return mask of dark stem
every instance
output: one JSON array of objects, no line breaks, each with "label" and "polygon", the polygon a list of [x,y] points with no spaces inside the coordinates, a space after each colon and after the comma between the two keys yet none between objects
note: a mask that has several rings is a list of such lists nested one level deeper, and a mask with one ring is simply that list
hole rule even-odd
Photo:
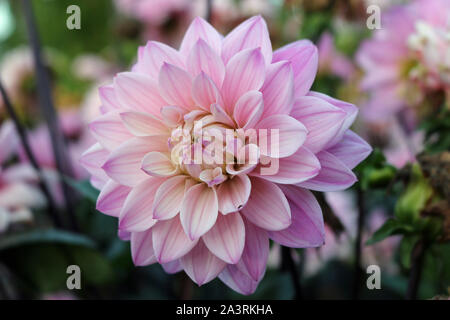
[{"label": "dark stem", "polygon": [[36,172],[38,177],[38,183],[41,190],[46,198],[49,211],[50,215],[54,222],[57,227],[62,227],[62,222],[55,205],[55,202],[52,197],[48,187],[46,183],[41,169],[33,153],[28,140],[25,130],[22,126],[19,119],[3,86],[0,80],[0,91],[3,98],[4,104],[9,115],[14,124],[25,152],[32,166]]},{"label": "dark stem", "polygon": [[206,10],[206,18],[204,19],[210,23],[211,23],[212,13],[212,9],[213,3],[212,5],[213,0],[206,0],[206,5],[207,3]]},{"label": "dark stem", "polygon": [[358,215],[357,232],[355,241],[354,254],[355,259],[354,262],[354,276],[353,289],[352,296],[355,301],[359,298],[360,287],[362,276],[361,258],[362,254],[362,235],[364,227],[365,217],[365,208],[364,195],[359,185],[357,193]]},{"label": "dark stem", "polygon": [[37,79],[38,95],[41,108],[48,126],[56,165],[62,186],[65,203],[65,207],[68,213],[72,230],[78,230],[74,214],[75,202],[74,194],[64,180],[62,175],[73,177],[71,164],[67,156],[65,141],[60,129],[57,115],[52,98],[49,77],[43,61],[43,57],[41,51],[41,47],[33,12],[32,6],[29,0],[22,0],[23,8],[26,20],[27,28],[33,52]]},{"label": "dark stem", "polygon": [[426,249],[425,243],[420,239],[415,246],[411,254],[411,268],[406,296],[405,299],[408,300],[416,300],[420,282],[423,267],[423,263]]},{"label": "dark stem", "polygon": [[281,265],[282,270],[285,270],[289,272],[291,277],[295,292],[295,299],[297,300],[301,300],[302,298],[302,292],[300,282],[300,275],[296,265],[292,257],[292,255],[291,248],[286,247],[282,246],[282,267]]}]

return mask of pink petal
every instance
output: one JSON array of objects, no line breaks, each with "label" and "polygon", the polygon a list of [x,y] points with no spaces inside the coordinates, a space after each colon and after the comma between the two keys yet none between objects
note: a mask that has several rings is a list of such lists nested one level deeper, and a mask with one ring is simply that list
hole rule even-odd
[{"label": "pink petal", "polygon": [[342,110],[347,114],[342,126],[339,131],[334,138],[327,144],[326,148],[328,148],[339,142],[342,138],[345,133],[351,126],[355,120],[357,116],[358,112],[358,108],[354,105],[340,100],[335,99],[324,94],[319,93],[315,92],[311,92],[307,95],[317,97],[331,104],[336,107],[340,108]]},{"label": "pink petal", "polygon": [[258,282],[253,280],[249,276],[242,272],[234,265],[228,265],[219,275],[219,279],[232,289],[237,292],[244,295],[249,295],[254,293],[258,285]]},{"label": "pink petal", "polygon": [[220,57],[206,42],[201,39],[199,39],[189,54],[187,61],[187,69],[194,77],[201,73],[202,71],[210,77],[219,88],[222,86],[223,81],[225,74],[225,66],[222,61]]},{"label": "pink petal", "polygon": [[319,161],[315,155],[305,147],[300,147],[293,155],[285,158],[277,159],[271,159],[270,163],[278,160],[278,170],[273,174],[264,173],[261,169],[261,164],[254,170],[250,174],[250,175],[259,177],[276,183],[285,184],[293,184],[305,181],[314,177],[319,173],[321,166]]},{"label": "pink petal", "polygon": [[255,16],[243,22],[228,34],[223,41],[222,52],[222,58],[226,64],[238,53],[246,49],[260,48],[266,64],[272,63],[272,47],[266,23],[261,16]]},{"label": "pink petal", "polygon": [[209,76],[206,73],[202,72],[194,79],[192,87],[192,96],[196,104],[204,110],[209,111],[211,104],[216,103],[223,104],[222,100],[221,95],[217,87]]},{"label": "pink petal", "polygon": [[92,185],[98,189],[101,189],[105,183],[109,180],[109,178],[101,167],[104,163],[109,155],[109,151],[103,148],[100,143],[96,143],[83,153],[79,161],[82,166],[88,171],[91,176],[91,181]]},{"label": "pink petal", "polygon": [[256,177],[251,178],[252,187],[250,196],[248,201],[244,208],[241,211],[246,218],[255,225],[267,230],[277,231],[287,228],[291,223],[291,214],[287,200],[280,188],[273,183]]},{"label": "pink petal", "polygon": [[185,187],[187,176],[176,176],[171,178],[170,178],[161,185],[158,189],[154,200],[152,212],[153,214],[153,218],[159,220],[165,220],[173,218],[176,214],[180,211],[184,196],[185,191]]},{"label": "pink petal", "polygon": [[178,215],[172,219],[157,222],[153,228],[153,245],[155,253],[159,263],[167,263],[177,259],[183,256],[191,250],[197,243],[199,239],[192,240],[187,236],[182,227]]},{"label": "pink petal", "polygon": [[294,99],[294,76],[291,64],[289,61],[282,61],[269,65],[266,74],[265,82],[261,90],[264,97],[264,111],[262,117],[265,117],[276,114],[289,114],[292,110]]},{"label": "pink petal", "polygon": [[146,266],[157,262],[157,260],[154,253],[152,237],[152,229],[141,232],[132,232],[130,240],[132,257],[133,261],[136,266]]},{"label": "pink petal", "polygon": [[163,97],[170,105],[174,105],[182,107],[188,110],[193,110],[194,102],[191,96],[192,81],[192,77],[187,72],[180,68],[170,64],[164,63],[161,69],[159,76],[159,82],[160,92]]},{"label": "pink petal", "polygon": [[182,123],[184,111],[185,110],[180,107],[176,106],[165,106],[161,108],[161,114],[165,125],[172,128],[176,127]]},{"label": "pink petal", "polygon": [[186,272],[190,278],[200,286],[213,280],[225,267],[226,263],[218,258],[210,252],[201,239],[197,244],[191,251],[181,258],[181,264]]},{"label": "pink petal", "polygon": [[[259,145],[262,155],[270,156],[276,158],[280,157],[281,158],[290,156],[296,152],[301,147],[305,141],[307,136],[307,130],[304,125],[295,119],[287,115],[274,115],[264,118],[257,124],[256,129],[260,129],[258,133],[260,141]],[[266,142],[261,142],[261,138],[266,138]],[[268,131],[261,131],[261,129],[265,129]]]},{"label": "pink petal", "polygon": [[253,128],[257,124],[261,117],[263,113],[264,107],[263,96],[261,92],[254,90],[255,91],[250,91],[241,96],[237,102],[233,112],[233,116],[238,126],[238,127],[246,129],[247,128]]},{"label": "pink petal", "polygon": [[242,255],[241,261],[237,265],[238,269],[249,276],[255,281],[260,281],[265,273],[269,250],[269,240],[267,232],[264,230],[259,228],[248,221],[244,220],[245,226],[245,248]]},{"label": "pink petal", "polygon": [[150,114],[141,112],[125,112],[120,114],[120,116],[125,125],[132,134],[136,136],[144,136],[169,135],[170,133],[168,129],[162,121],[154,116]]},{"label": "pink petal", "polygon": [[123,123],[120,117],[119,113],[112,113],[110,112],[97,118],[89,124],[89,128],[92,134],[97,141],[105,148],[109,150],[113,150],[119,146],[124,142],[132,138],[133,136],[128,130]]},{"label": "pink petal", "polygon": [[333,140],[338,133],[339,133],[346,118],[346,113],[342,110],[330,104],[324,100],[310,96],[306,96],[296,99],[294,107],[290,115],[304,124],[308,131],[308,135],[304,145],[306,147],[313,152],[316,153],[320,151]]},{"label": "pink petal", "polygon": [[182,57],[176,50],[162,43],[154,41],[149,41],[143,50],[142,50],[137,63],[134,67],[133,71],[139,72],[147,75],[156,80],[158,79],[158,76],[163,63],[169,63],[184,69],[184,65]]},{"label": "pink petal", "polygon": [[181,265],[180,259],[176,260],[174,260],[170,262],[161,264],[161,265],[166,273],[170,274],[174,274],[177,273],[183,269]]},{"label": "pink petal", "polygon": [[263,84],[265,75],[265,70],[264,59],[260,49],[248,49],[239,53],[230,60],[226,67],[225,77],[222,88],[222,92],[224,100],[224,104],[225,110],[231,114],[233,113],[234,105],[241,96],[248,91],[255,90],[259,90]]},{"label": "pink petal", "polygon": [[196,17],[191,24],[186,32],[181,44],[180,49],[180,54],[187,57],[192,48],[197,42],[200,38],[201,39],[206,42],[209,46],[215,50],[217,54],[220,54],[222,43],[222,36],[206,21],[200,17]]},{"label": "pink petal", "polygon": [[111,111],[118,110],[122,108],[118,101],[115,91],[114,87],[111,85],[103,86],[99,87],[99,96],[102,103],[102,105],[106,110]]},{"label": "pink petal", "polygon": [[130,139],[121,145],[111,153],[102,167],[110,178],[123,185],[130,186],[134,186],[148,177],[141,169],[141,162],[145,155],[151,151],[156,150],[167,150],[167,137],[161,136],[156,136],[154,137],[138,137]]},{"label": "pink petal", "polygon": [[273,55],[273,63],[284,60],[291,61],[294,74],[295,92],[295,97],[300,97],[306,95],[310,89],[314,81],[318,67],[318,51],[314,44],[308,40],[299,40],[299,41],[289,44],[275,51]]},{"label": "pink petal", "polygon": [[316,155],[321,164],[321,170],[317,176],[304,182],[298,184],[298,186],[308,189],[325,192],[343,190],[348,188],[355,183],[357,179],[353,172],[339,159],[327,151],[322,151]]},{"label": "pink petal", "polygon": [[319,204],[312,193],[310,191],[291,185],[289,186],[281,186],[281,188],[285,194],[289,202],[292,215],[292,224],[287,229],[279,231],[273,231],[269,232],[269,237],[276,242],[282,245],[295,248],[307,248],[320,246],[324,244],[324,240],[325,234],[323,217],[321,209]]},{"label": "pink petal", "polygon": [[117,98],[123,108],[134,111],[145,112],[158,116],[161,108],[168,103],[160,96],[158,84],[154,79],[144,74],[129,72],[117,74],[114,80],[114,86]]},{"label": "pink petal", "polygon": [[245,228],[244,223],[239,213],[237,212],[226,215],[219,214],[216,222],[212,229],[205,234],[202,238],[209,250],[219,258],[227,263],[236,264],[240,259],[244,248],[245,240]]},{"label": "pink petal", "polygon": [[342,140],[326,151],[332,154],[345,164],[349,169],[353,169],[355,167],[367,157],[372,151],[371,146],[355,133],[350,130],[347,130]]},{"label": "pink petal", "polygon": [[219,185],[217,192],[219,207],[219,211],[224,214],[226,214],[240,210],[247,202],[250,195],[251,189],[251,185],[250,180],[247,175],[244,174],[235,176]]},{"label": "pink petal", "polygon": [[131,190],[129,187],[119,184],[110,179],[102,189],[98,197],[96,207],[97,210],[105,214],[117,217],[119,217],[120,211],[124,203],[126,198]]},{"label": "pink petal", "polygon": [[155,152],[150,152],[144,156],[142,160],[141,169],[146,173],[152,176],[159,177],[169,177],[174,175],[178,173],[178,169],[172,162],[167,155],[161,152]]},{"label": "pink petal", "polygon": [[180,217],[183,228],[188,236],[193,240],[198,238],[210,230],[216,221],[218,213],[218,204],[217,195],[215,189],[209,188],[206,184],[202,183],[193,186],[187,191],[181,208]]},{"label": "pink petal", "polygon": [[153,201],[157,190],[159,186],[164,180],[159,178],[149,177],[148,178],[133,188],[127,197],[119,216],[119,229],[131,232],[142,232],[152,227],[157,222],[153,218],[151,208],[152,210]]},{"label": "pink petal", "polygon": [[234,127],[234,121],[219,104],[215,103],[210,105],[210,111],[211,113],[214,117],[215,121],[225,124],[231,127]]}]

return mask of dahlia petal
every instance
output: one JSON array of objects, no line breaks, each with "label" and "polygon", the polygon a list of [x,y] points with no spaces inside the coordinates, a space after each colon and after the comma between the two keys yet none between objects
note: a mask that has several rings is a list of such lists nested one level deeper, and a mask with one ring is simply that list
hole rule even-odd
[{"label": "dahlia petal", "polygon": [[223,104],[222,100],[221,95],[217,87],[214,83],[212,79],[204,72],[200,72],[200,74],[194,79],[192,87],[192,96],[196,104],[204,110],[209,111],[211,104],[216,103]]},{"label": "dahlia petal", "polygon": [[146,173],[152,176],[159,177],[169,177],[174,175],[178,173],[178,169],[172,162],[166,154],[159,152],[154,151],[148,153],[143,157],[142,162],[141,169]]},{"label": "dahlia petal", "polygon": [[158,84],[154,79],[144,74],[129,72],[125,72],[117,75],[114,80],[114,86],[117,99],[122,107],[122,109],[126,109],[134,111],[145,112],[158,116],[161,108],[168,103],[160,96]]},{"label": "dahlia petal", "polygon": [[263,179],[255,177],[250,178],[252,186],[250,196],[248,202],[241,211],[244,216],[251,222],[257,226],[266,230],[278,231],[287,228],[291,223],[291,215],[289,206],[286,198],[280,188],[273,183]]},{"label": "dahlia petal", "polygon": [[168,129],[162,121],[154,116],[148,113],[138,112],[122,112],[120,116],[125,125],[132,134],[136,136],[146,136],[165,135],[169,135]]},{"label": "dahlia petal", "polygon": [[170,274],[174,274],[179,272],[179,271],[183,270],[183,267],[181,265],[180,259],[176,260],[174,260],[170,262],[161,264],[161,265],[166,273]]},{"label": "dahlia petal", "polygon": [[121,105],[118,102],[114,88],[112,85],[107,85],[99,87],[99,96],[102,103],[102,105],[108,112],[121,109]]},{"label": "dahlia petal", "polygon": [[158,189],[154,200],[152,212],[154,219],[161,220],[165,220],[173,218],[180,210],[184,195],[185,191],[185,187],[187,176],[176,176],[171,178],[170,178],[162,184]]},{"label": "dahlia petal", "polygon": [[210,230],[216,221],[218,213],[218,204],[217,195],[215,189],[208,187],[206,184],[203,183],[192,186],[186,193],[182,204],[180,215],[181,223],[187,235],[193,240],[200,237]]},{"label": "dahlia petal", "polygon": [[290,115],[304,124],[308,131],[308,135],[304,145],[306,147],[314,153],[316,153],[320,151],[333,140],[340,131],[347,115],[344,111],[330,104],[324,100],[310,96],[306,96],[296,99],[294,107]]},{"label": "dahlia petal", "polygon": [[230,126],[230,127],[234,127],[234,121],[219,104],[215,103],[212,103],[210,107],[210,111],[214,117],[214,119],[218,122],[223,123]]},{"label": "dahlia petal", "polygon": [[372,151],[371,146],[355,133],[350,130],[347,130],[342,140],[326,151],[332,154],[345,164],[349,169],[353,169],[355,167],[367,157]]},{"label": "dahlia petal", "polygon": [[104,163],[109,155],[109,151],[103,148],[100,143],[96,143],[83,153],[79,161],[82,166],[91,174],[91,183],[95,188],[100,189],[105,185],[109,178],[101,167]]},{"label": "dahlia petal", "polygon": [[125,142],[113,151],[102,166],[103,169],[110,178],[123,185],[132,187],[134,186],[148,177],[141,169],[141,162],[145,155],[152,151],[161,151],[167,149],[167,136],[156,136],[154,137],[135,137]]},{"label": "dahlia petal", "polygon": [[130,240],[133,263],[137,266],[146,266],[157,262],[154,252],[153,248],[152,233],[152,229],[141,232],[135,232],[131,233],[131,238]]},{"label": "dahlia petal", "polygon": [[292,223],[287,229],[279,231],[269,231],[269,237],[276,242],[284,246],[296,248],[304,248],[317,247],[324,244],[325,236],[324,224],[322,212],[319,204],[311,192],[302,188],[290,185],[284,185],[280,187],[286,196],[290,205],[292,216]]},{"label": "dahlia petal", "polygon": [[[264,118],[257,124],[256,129],[259,129],[259,134],[260,142],[259,146],[262,155],[278,158],[288,157],[295,153],[303,144],[307,137],[307,130],[304,125],[297,120],[287,115],[274,115]],[[261,143],[261,138],[265,136],[266,138],[266,142]],[[260,129],[266,129],[267,132],[266,136]],[[278,140],[276,138],[278,134]]]},{"label": "dahlia petal", "polygon": [[118,237],[123,241],[130,241],[131,239],[131,235],[132,233],[122,230],[119,229],[117,233]]},{"label": "dahlia petal", "polygon": [[295,98],[306,95],[310,89],[314,81],[318,67],[318,51],[315,45],[310,40],[299,40],[299,41],[289,44],[277,50],[273,54],[273,63],[284,60],[291,61],[294,74],[295,92]]},{"label": "dahlia petal", "polygon": [[161,178],[149,177],[140,183],[131,190],[126,199],[119,216],[119,229],[131,232],[142,232],[152,227],[157,221],[153,219],[151,210],[156,192],[160,184],[164,181]]},{"label": "dahlia petal", "polygon": [[180,259],[181,260],[181,264],[186,272],[190,278],[200,286],[213,280],[225,267],[226,263],[218,258],[213,254],[209,250],[201,240],[200,240],[194,248]]},{"label": "dahlia petal", "polygon": [[313,153],[305,147],[300,147],[293,155],[285,158],[277,159],[271,159],[266,163],[273,163],[273,161],[278,161],[278,170],[273,174],[265,174],[261,170],[261,164],[249,174],[273,182],[281,184],[296,184],[305,181],[314,177],[319,173],[321,166],[319,161]]},{"label": "dahlia petal", "polygon": [[126,198],[131,190],[131,188],[117,183],[114,180],[110,179],[105,185],[102,189],[98,197],[96,205],[96,209],[101,212],[110,216],[119,217],[120,212]]},{"label": "dahlia petal", "polygon": [[212,253],[225,262],[231,264],[236,264],[240,259],[244,249],[245,239],[245,228],[243,220],[238,212],[237,212],[226,215],[219,214],[216,222],[213,227],[202,238],[205,244]]},{"label": "dahlia petal", "polygon": [[110,112],[97,118],[89,124],[89,128],[92,134],[97,141],[105,148],[109,150],[112,150],[116,148],[126,141],[133,137],[133,136],[128,130],[122,122],[119,113],[114,112]]},{"label": "dahlia petal", "polygon": [[180,68],[184,68],[184,65],[182,57],[178,51],[162,43],[155,41],[149,41],[146,45],[142,50],[137,63],[134,67],[133,71],[145,74],[149,76],[153,79],[157,80],[161,68],[164,63],[169,63]]},{"label": "dahlia petal", "polygon": [[347,189],[357,181],[355,174],[339,159],[327,151],[321,151],[316,155],[321,164],[321,169],[318,175],[311,179],[296,185],[307,189],[326,192],[331,191],[335,191]]},{"label": "dahlia petal", "polygon": [[163,120],[164,124],[168,127],[173,128],[179,126],[181,123],[183,118],[184,110],[181,108],[177,106],[165,106],[161,108],[161,113]]},{"label": "dahlia petal", "polygon": [[263,96],[261,92],[254,90],[255,91],[250,91],[241,96],[237,102],[233,112],[233,116],[238,126],[238,127],[246,129],[247,128],[253,128],[258,122],[261,118],[264,108]]},{"label": "dahlia petal", "polygon": [[255,16],[243,22],[233,30],[224,38],[222,48],[222,58],[225,63],[226,64],[238,53],[246,49],[260,48],[266,64],[270,64],[272,60],[272,47],[266,23],[261,16]]},{"label": "dahlia petal", "polygon": [[206,21],[200,17],[196,17],[191,24],[186,32],[181,44],[180,48],[180,52],[182,56],[187,56],[199,39],[203,40],[206,43],[213,49],[216,51],[216,54],[220,54],[221,49],[222,45],[222,36]]},{"label": "dahlia petal", "polygon": [[187,59],[187,69],[193,77],[199,75],[202,71],[210,77],[219,88],[222,86],[223,81],[225,74],[225,66],[219,55],[203,40],[200,38],[192,49]]},{"label": "dahlia petal", "polygon": [[159,84],[160,92],[163,97],[169,104],[179,106],[184,108],[187,110],[192,110],[194,103],[191,96],[192,82],[192,78],[187,72],[180,68],[170,64],[164,63],[161,69],[159,76]]},{"label": "dahlia petal", "polygon": [[341,140],[345,133],[351,126],[355,120],[357,116],[358,112],[358,108],[354,105],[328,96],[324,94],[316,92],[311,92],[307,95],[317,97],[344,111],[347,115],[344,121],[342,126],[339,131],[331,141],[329,141],[325,148],[329,148],[337,143]]},{"label": "dahlia petal", "polygon": [[231,264],[226,267],[219,275],[219,279],[225,284],[235,291],[241,294],[245,295],[249,295],[254,293],[259,283],[259,282],[253,280],[247,275],[239,270],[236,265]]},{"label": "dahlia petal", "polygon": [[250,180],[247,175],[243,174],[235,176],[219,185],[217,192],[218,199],[219,211],[224,214],[228,214],[239,210],[244,207],[247,202],[250,195],[251,189],[251,184]]},{"label": "dahlia petal", "polygon": [[170,262],[180,258],[190,251],[197,243],[199,239],[192,240],[186,235],[180,222],[180,218],[177,216],[169,220],[158,221],[152,229],[153,231],[153,246],[158,262],[162,264]]},{"label": "dahlia petal", "polygon": [[291,62],[287,61],[282,61],[269,65],[267,69],[265,81],[261,89],[264,99],[264,110],[262,118],[276,114],[290,114],[293,106],[294,98],[294,76]]},{"label": "dahlia petal", "polygon": [[231,114],[233,113],[234,106],[237,100],[245,93],[252,90],[259,90],[264,83],[265,71],[264,59],[260,49],[248,49],[239,53],[232,58],[226,66],[225,78],[222,87],[222,91],[224,102],[224,107],[227,112]]},{"label": "dahlia petal", "polygon": [[253,170],[257,165],[260,158],[260,154],[258,145],[253,144],[248,144],[239,149],[237,157],[238,163],[230,163],[226,165],[226,172],[232,175],[242,175],[247,174],[253,171]]},{"label": "dahlia petal", "polygon": [[245,226],[245,247],[241,259],[237,265],[236,265],[240,271],[250,276],[253,281],[260,281],[265,273],[269,250],[269,240],[267,232],[254,225],[248,221],[244,220]]}]

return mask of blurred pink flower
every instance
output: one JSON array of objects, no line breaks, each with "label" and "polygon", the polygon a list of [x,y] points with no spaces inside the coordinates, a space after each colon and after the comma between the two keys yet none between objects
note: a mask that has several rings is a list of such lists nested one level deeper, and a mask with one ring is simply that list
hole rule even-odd
[{"label": "blurred pink flower", "polygon": [[318,43],[319,59],[319,73],[323,73],[335,75],[343,79],[348,79],[354,75],[355,70],[354,66],[349,59],[342,54],[337,51],[334,44],[334,40],[331,34],[326,31],[321,37]]},{"label": "blurred pink flower", "polygon": [[[243,294],[252,294],[264,275],[269,249],[269,239],[288,247],[315,247],[324,244],[324,226],[320,207],[310,190],[325,191],[346,189],[357,180],[351,170],[371,152],[371,147],[349,129],[357,114],[357,107],[310,90],[317,71],[318,57],[317,49],[310,41],[300,40],[273,52],[266,24],[259,15],[243,22],[224,38],[202,18],[196,18],[189,28],[178,51],[161,43],[151,41],[138,51],[138,61],[131,72],[117,74],[112,85],[100,87],[101,115],[89,125],[98,142],[85,152],[81,162],[92,175],[91,183],[101,190],[96,206],[99,211],[119,218],[119,235],[130,240],[134,265],[141,266],[159,262],[171,273],[182,269],[200,286],[218,276],[226,285]],[[279,167],[268,174],[268,165]],[[248,130],[259,134],[253,140]]]},{"label": "blurred pink flower", "polygon": [[414,106],[422,101],[425,95],[431,91],[438,90],[450,91],[450,25],[449,21],[450,13],[450,0],[416,0],[408,4],[394,7],[382,15],[382,29],[375,31],[372,38],[363,42],[357,54],[357,61],[366,74],[360,87],[370,94],[370,100],[363,113],[366,119],[372,121],[384,121],[406,106]]},{"label": "blurred pink flower", "polygon": [[16,150],[18,141],[13,124],[10,122],[4,122],[0,128],[0,232],[5,231],[11,223],[24,222],[32,220],[31,208],[39,208],[44,206],[46,202],[44,197],[37,186],[37,177],[34,171],[30,166],[23,164],[17,164],[5,166],[5,163],[9,160]]}]

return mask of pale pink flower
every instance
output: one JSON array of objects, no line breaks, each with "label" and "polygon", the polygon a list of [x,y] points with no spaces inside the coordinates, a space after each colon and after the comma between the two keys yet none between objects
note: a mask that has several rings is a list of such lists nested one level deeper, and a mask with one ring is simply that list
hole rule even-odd
[{"label": "pale pink flower", "polygon": [[25,164],[14,164],[6,166],[16,149],[18,141],[12,122],[4,122],[0,128],[0,232],[5,231],[11,224],[15,223],[31,221],[33,217],[31,209],[45,206],[45,198],[37,186],[37,176],[32,168]]},{"label": "pale pink flower", "polygon": [[[243,294],[253,293],[264,274],[269,250],[269,239],[289,247],[314,247],[322,245],[324,240],[324,225],[320,207],[310,190],[325,191],[346,189],[357,180],[352,169],[370,153],[371,147],[349,129],[357,114],[355,106],[309,90],[317,73],[318,55],[316,47],[308,40],[297,41],[273,52],[266,24],[259,15],[244,22],[224,37],[203,19],[197,17],[188,29],[179,50],[152,41],[139,49],[138,60],[132,71],[118,74],[111,85],[100,87],[101,115],[89,125],[98,142],[84,153],[81,162],[92,175],[91,183],[101,191],[97,203],[97,210],[119,218],[119,236],[130,240],[133,260],[138,267],[159,262],[169,272],[184,270],[199,286],[218,277],[231,288]],[[211,147],[224,147],[224,162],[219,162],[212,155]],[[258,132],[257,141],[241,136],[242,129]],[[278,164],[278,170],[265,174],[266,164]],[[205,135],[198,137],[199,131],[216,136],[215,140],[207,140]],[[189,161],[198,150],[202,163]],[[224,130],[233,134],[221,139]],[[264,131],[270,134],[264,143]]]},{"label": "pale pink flower", "polygon": [[450,1],[444,0],[415,0],[409,4],[393,7],[387,12],[382,14],[382,29],[375,31],[372,38],[363,42],[357,54],[357,61],[366,74],[360,87],[370,94],[370,101],[364,111],[366,119],[372,121],[383,121],[408,106],[415,106],[421,103],[426,95],[437,90],[450,91]]}]

